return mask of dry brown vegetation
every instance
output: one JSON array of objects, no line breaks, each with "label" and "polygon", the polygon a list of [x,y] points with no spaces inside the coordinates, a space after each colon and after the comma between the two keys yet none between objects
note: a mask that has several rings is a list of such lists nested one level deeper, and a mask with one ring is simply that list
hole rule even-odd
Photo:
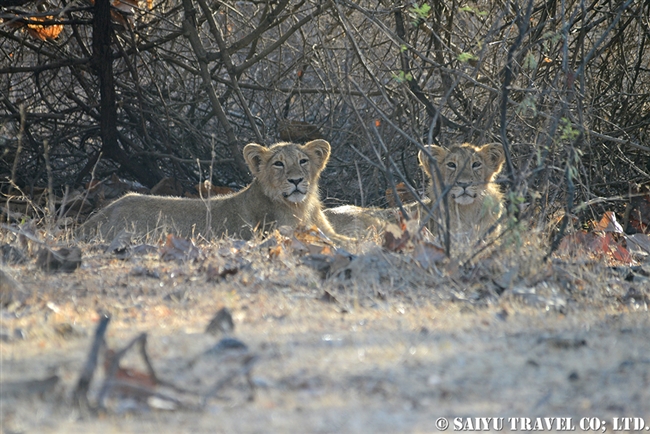
[{"label": "dry brown vegetation", "polygon": [[[433,432],[437,417],[574,417],[599,417],[611,427],[612,417],[644,417],[650,425],[648,376],[650,279],[649,254],[650,195],[645,185],[650,178],[648,38],[650,3],[637,0],[597,3],[527,0],[506,2],[258,1],[163,0],[156,2],[86,2],[10,0],[0,8],[0,188],[3,226],[0,230],[0,431],[12,432]],[[334,148],[321,182],[327,203],[383,206],[401,197],[416,197],[423,187],[416,154],[427,144],[501,142],[508,160],[500,182],[508,210],[496,241],[442,249],[410,220],[340,251],[311,228],[279,233],[249,241],[119,237],[87,244],[75,241],[69,229],[95,209],[130,190],[192,196],[221,184],[238,189],[250,180],[240,153],[246,142],[302,141],[325,137]],[[231,313],[234,331],[219,321],[207,326],[222,307]],[[138,347],[144,341],[151,372]]]},{"label": "dry brown vegetation", "polygon": [[[248,241],[229,240],[195,244],[172,236],[143,243],[121,239],[109,244],[82,245],[83,261],[73,273],[48,274],[37,260],[3,267],[19,283],[0,282],[3,296],[2,339],[2,424],[4,432],[139,432],[192,430],[198,432],[431,432],[437,418],[466,416],[537,417],[560,414],[575,419],[593,415],[609,421],[624,414],[648,418],[647,338],[650,271],[647,265],[627,267],[611,257],[569,253],[544,261],[545,250],[530,235],[522,245],[489,249],[473,261],[471,248],[450,259],[417,240],[395,252],[379,237],[357,245],[353,254],[334,248],[316,232],[302,230]],[[137,347],[125,353],[111,373],[105,348],[117,352],[145,332],[145,350],[154,372],[149,374]],[[93,341],[102,344],[96,354],[98,366],[81,403],[78,392]],[[220,322],[210,320],[223,307],[231,314],[234,330]],[[100,341],[94,332],[105,316],[111,319]],[[19,247],[15,236],[7,234],[3,241]]]}]

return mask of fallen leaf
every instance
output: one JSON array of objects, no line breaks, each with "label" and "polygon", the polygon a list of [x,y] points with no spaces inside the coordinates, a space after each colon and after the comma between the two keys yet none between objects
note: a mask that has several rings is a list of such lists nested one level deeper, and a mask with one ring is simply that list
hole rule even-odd
[{"label": "fallen leaf", "polygon": [[273,259],[274,258],[276,258],[280,256],[284,250],[281,244],[278,244],[270,248],[269,249],[269,257]]},{"label": "fallen leaf", "polygon": [[433,267],[437,263],[442,262],[446,256],[443,249],[430,242],[422,242],[415,245],[413,253],[413,257],[418,264],[426,269]]},{"label": "fallen leaf", "polygon": [[622,233],[624,232],[622,226],[618,223],[616,219],[616,215],[611,211],[606,211],[603,216],[599,222],[594,224],[594,231],[596,231]]},{"label": "fallen leaf", "polygon": [[[121,367],[118,361],[117,369],[115,373],[115,379],[123,385],[115,387],[114,391],[118,393],[123,397],[135,395],[131,397],[139,398],[153,394],[157,383],[155,379],[150,374],[130,368]],[[107,373],[109,371],[116,354],[114,350],[109,349],[105,351],[104,362],[104,368]],[[129,386],[137,386],[134,388]]]},{"label": "fallen leaf", "polygon": [[73,272],[81,265],[82,259],[81,249],[77,247],[67,248],[62,248],[58,250],[52,250],[47,247],[40,250],[37,256],[36,265],[46,272],[53,273],[59,272],[61,271],[69,273]]},{"label": "fallen leaf", "polygon": [[383,242],[382,247],[390,251],[399,252],[404,250],[408,241],[409,241],[410,237],[409,233],[393,223],[389,223],[386,227],[384,231]]},{"label": "fallen leaf", "polygon": [[583,253],[590,253],[599,256],[606,255],[615,260],[627,263],[633,262],[628,250],[619,243],[615,238],[613,232],[606,232],[603,236],[597,233],[581,231],[567,235],[563,238],[558,249],[558,253],[573,255]]},{"label": "fallen leaf", "polygon": [[239,267],[237,264],[228,262],[220,265],[209,264],[206,272],[207,278],[209,282],[219,281],[229,275],[236,275],[239,271]]},{"label": "fallen leaf", "polygon": [[201,251],[196,247],[192,241],[169,234],[168,234],[165,245],[160,249],[161,259],[167,261],[175,260],[178,261],[193,260],[199,258],[201,255]]},{"label": "fallen leaf", "polygon": [[298,227],[294,232],[294,236],[300,241],[305,244],[327,243],[329,240],[320,229],[315,226],[312,226],[308,228],[302,227]]},{"label": "fallen leaf", "polygon": [[129,254],[129,248],[131,244],[132,234],[125,230],[121,230],[114,238],[111,243],[106,251],[114,254],[119,258],[124,259],[128,258]]},{"label": "fallen leaf", "polygon": [[644,256],[650,254],[650,235],[638,233],[636,234],[626,236],[627,245],[628,249],[631,253]]},{"label": "fallen leaf", "polygon": [[219,333],[231,333],[234,329],[234,324],[232,316],[229,310],[225,306],[219,310],[211,320],[206,328],[206,332],[215,335]]},{"label": "fallen leaf", "polygon": [[638,185],[631,188],[632,199],[628,205],[628,210],[626,210],[626,215],[629,215],[629,226],[630,226],[639,232],[648,233],[650,225],[650,193],[648,193],[648,189],[650,186],[638,186]]},{"label": "fallen leaf", "polygon": [[618,243],[614,238],[611,232],[607,232],[604,236],[599,236],[594,239],[590,246],[593,250],[600,253],[607,254],[616,260],[626,263],[632,262],[632,259],[627,249]]}]

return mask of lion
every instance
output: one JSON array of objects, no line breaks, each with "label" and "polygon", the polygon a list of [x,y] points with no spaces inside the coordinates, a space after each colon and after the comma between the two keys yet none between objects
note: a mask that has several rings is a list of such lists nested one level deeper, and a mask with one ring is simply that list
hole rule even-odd
[{"label": "lion", "polygon": [[[449,191],[450,203],[450,232],[456,240],[480,237],[492,228],[498,229],[497,222],[503,212],[503,196],[494,182],[504,164],[504,155],[502,147],[496,144],[486,145],[480,148],[466,143],[448,148],[432,145],[424,147],[435,159],[446,188],[451,187]],[[323,210],[333,228],[339,233],[356,237],[366,235],[373,229],[380,232],[390,223],[395,223],[399,220],[400,208],[368,208],[348,205]],[[430,180],[427,190],[428,198],[424,198],[419,202],[404,204],[403,208],[411,218],[421,219],[431,212],[432,216],[427,225],[435,233],[444,227],[444,214],[439,212],[444,205],[440,197],[440,189],[437,175],[432,178],[431,167],[425,153],[420,151],[418,155],[420,165]],[[436,204],[436,209],[431,211],[432,204]]]},{"label": "lion", "polygon": [[267,231],[274,227],[287,226],[294,228],[300,225],[315,226],[336,243],[348,242],[352,240],[336,233],[323,213],[318,190],[319,176],[329,160],[331,148],[327,141],[319,139],[300,145],[294,143],[280,142],[268,148],[254,143],[245,146],[243,156],[254,177],[253,181],[241,191],[228,195],[202,199],[151,196],[132,193],[125,195],[97,213],[79,228],[78,233],[83,237],[95,231],[103,237],[114,236],[122,230],[133,231],[141,236],[155,229],[169,229],[181,236],[202,235],[206,238],[227,235],[249,240],[256,230]]},{"label": "lion", "polygon": [[[394,224],[399,223],[401,215],[401,210],[399,207],[389,208],[363,207],[352,205],[343,205],[337,207],[324,209],[324,213],[332,226],[336,232],[350,237],[359,238],[370,235],[374,233],[382,233],[388,224]],[[427,206],[429,202],[425,197],[420,203],[414,202],[402,205],[409,218],[419,218],[422,212],[422,205]]]},{"label": "lion", "polygon": [[429,228],[437,231],[444,228],[445,215],[442,211],[444,206],[441,197],[441,180],[448,192],[449,222],[449,232],[457,237],[462,236],[472,238],[484,236],[491,229],[498,229],[497,223],[503,212],[503,196],[498,187],[494,182],[502,168],[505,160],[503,148],[498,144],[489,144],[479,147],[466,143],[447,148],[435,145],[429,145],[424,147],[435,160],[435,169],[425,152],[421,150],[418,154],[420,165],[430,180],[427,191],[431,204],[435,207]]},{"label": "lion", "polygon": [[326,217],[336,232],[346,236],[358,238],[371,233],[373,229],[377,232],[381,232],[388,222],[396,220],[390,209],[360,207],[353,205],[343,205],[337,207],[324,209],[323,211]]}]

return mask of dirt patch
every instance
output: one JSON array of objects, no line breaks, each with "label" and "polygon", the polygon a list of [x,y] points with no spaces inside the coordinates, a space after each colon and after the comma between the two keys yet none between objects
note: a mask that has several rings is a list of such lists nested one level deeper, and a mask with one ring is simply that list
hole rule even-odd
[{"label": "dirt patch", "polygon": [[[250,242],[230,241],[201,245],[190,259],[161,260],[163,247],[144,248],[123,256],[92,245],[82,246],[82,266],[71,273],[48,274],[37,267],[35,260],[4,266],[4,272],[20,284],[20,296],[5,304],[1,312],[2,432],[435,432],[438,417],[448,418],[453,431],[455,417],[503,417],[508,431],[508,417],[569,417],[578,430],[581,417],[599,417],[611,431],[614,417],[641,417],[650,423],[650,340],[650,316],[646,313],[650,284],[644,268],[612,267],[594,260],[542,262],[539,251],[521,249],[510,254],[492,253],[473,263],[442,262],[427,269],[406,255],[387,252],[370,243],[358,246],[350,262],[324,281],[322,270],[288,247],[278,250],[263,239]],[[160,387],[161,394],[178,398],[184,405],[168,411],[129,395],[108,394],[105,411],[95,415],[78,410],[71,396],[87,358],[97,323],[104,313],[111,316],[106,335],[107,346],[117,350],[141,333],[147,332],[147,352],[158,377],[192,392],[186,395]],[[226,307],[234,320],[234,332],[204,332],[217,310]],[[238,353],[219,352],[224,337],[245,344],[245,350]],[[135,350],[120,363],[123,368],[146,371]],[[100,368],[90,388],[89,399],[95,405],[105,373]],[[241,370],[242,357],[254,357],[250,378],[252,390]],[[224,378],[230,381],[208,397],[209,391]]]}]

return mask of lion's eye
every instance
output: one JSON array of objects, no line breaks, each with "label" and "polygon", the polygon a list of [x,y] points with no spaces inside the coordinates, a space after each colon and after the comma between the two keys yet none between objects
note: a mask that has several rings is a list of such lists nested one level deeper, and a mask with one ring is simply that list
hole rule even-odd
[{"label": "lion's eye", "polygon": [[302,159],[299,161],[300,165],[304,165],[304,164],[308,163],[309,160],[307,159]]},{"label": "lion's eye", "polygon": [[284,163],[280,161],[277,161],[273,163],[273,166],[277,167],[282,168],[284,167]]},{"label": "lion's eye", "polygon": [[447,165],[447,167],[453,170],[455,170],[457,166],[456,165],[456,164],[452,162],[448,162]]},{"label": "lion's eye", "polygon": [[472,164],[472,168],[474,169],[478,169],[479,168],[482,166],[482,163],[477,161]]}]

